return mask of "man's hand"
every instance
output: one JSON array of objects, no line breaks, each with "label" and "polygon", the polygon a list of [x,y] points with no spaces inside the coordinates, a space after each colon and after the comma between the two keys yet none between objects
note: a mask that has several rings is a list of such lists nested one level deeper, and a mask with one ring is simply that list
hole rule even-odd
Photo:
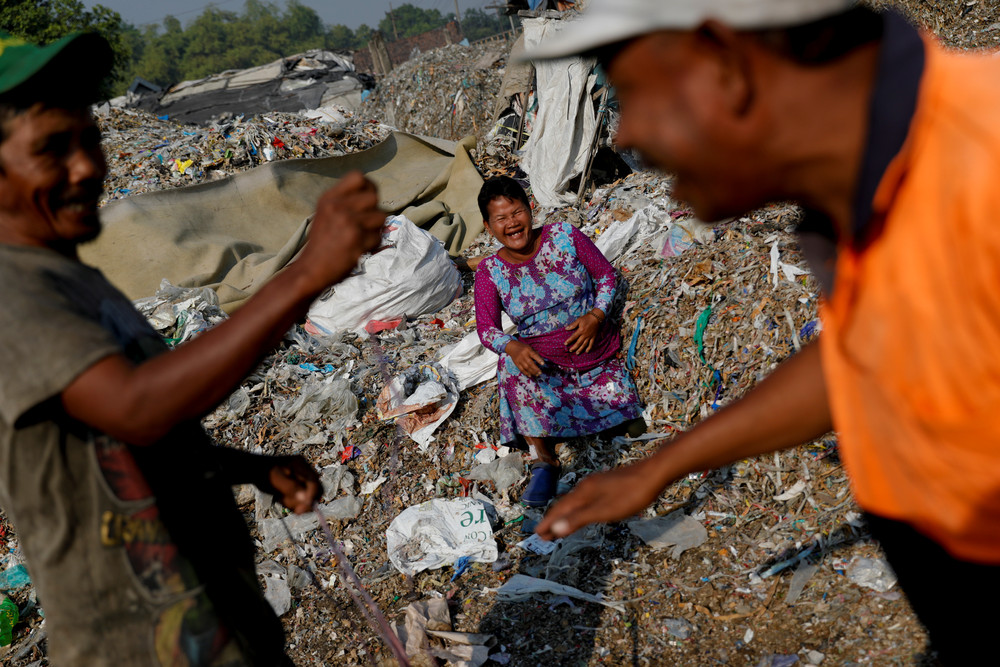
[{"label": "man's hand", "polygon": [[589,475],[582,480],[573,491],[555,504],[536,527],[536,533],[545,540],[552,540],[564,537],[590,523],[616,521],[633,516],[655,501],[663,487],[662,481],[651,469],[650,458],[637,463],[612,470],[608,472]]},{"label": "man's hand", "polygon": [[386,214],[378,208],[378,196],[375,186],[359,172],[352,172],[321,196],[309,232],[309,240],[296,264],[301,264],[297,268],[310,270],[320,290],[347,277],[354,268],[363,254],[374,251],[379,247]]},{"label": "man's hand", "polygon": [[820,357],[820,343],[816,341],[808,345],[782,365],[741,399],[727,406],[689,431],[680,435],[642,462],[583,479],[576,489],[552,507],[536,529],[537,534],[547,539],[563,537],[589,523],[619,520],[633,515],[652,503],[667,484],[689,473],[712,469],[724,464],[808,442],[830,431],[832,423]]},{"label": "man's hand", "polygon": [[601,322],[592,312],[588,312],[571,323],[565,328],[568,330],[574,330],[574,332],[565,342],[565,346],[568,347],[570,352],[574,354],[589,353],[593,347]]},{"label": "man's hand", "polygon": [[302,456],[279,457],[269,471],[268,482],[275,492],[275,496],[283,505],[297,514],[302,514],[311,510],[314,502],[318,501],[322,494],[322,487],[317,473],[307,461]]},{"label": "man's hand", "polygon": [[529,377],[538,377],[541,373],[541,367],[545,362],[544,358],[539,354],[529,345],[520,341],[514,340],[507,344],[505,351],[511,358],[519,370],[525,375]]}]

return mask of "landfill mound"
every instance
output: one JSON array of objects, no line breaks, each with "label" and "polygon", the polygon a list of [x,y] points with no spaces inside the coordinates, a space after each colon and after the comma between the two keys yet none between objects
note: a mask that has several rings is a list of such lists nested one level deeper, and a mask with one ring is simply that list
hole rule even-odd
[{"label": "landfill mound", "polygon": [[242,116],[205,126],[187,125],[155,116],[142,110],[106,107],[97,111],[96,119],[103,136],[102,145],[109,165],[102,205],[112,200],[153,191],[186,186],[222,178],[274,160],[294,158],[328,157],[356,152],[369,148],[386,138],[390,130],[382,124],[362,118],[343,108],[329,107],[303,115],[279,112],[261,114],[246,118]]},{"label": "landfill mound", "polygon": [[493,41],[469,46],[452,45],[425,52],[398,66],[378,81],[374,92],[359,113],[366,113],[402,131],[457,141],[470,134],[482,139],[491,129],[494,102],[501,85],[507,56],[505,47]]}]

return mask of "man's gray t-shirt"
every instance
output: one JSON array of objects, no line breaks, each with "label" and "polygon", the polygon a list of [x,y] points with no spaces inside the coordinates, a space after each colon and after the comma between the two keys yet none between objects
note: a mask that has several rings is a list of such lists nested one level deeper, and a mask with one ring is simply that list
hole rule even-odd
[{"label": "man's gray t-shirt", "polygon": [[[213,466],[210,442],[197,424],[181,425],[159,444],[132,448],[67,416],[58,396],[81,373],[108,355],[123,354],[136,364],[166,350],[163,342],[126,299],[96,270],[43,248],[0,245],[0,450],[0,502],[14,524],[48,622],[50,655],[54,665],[276,664],[282,645],[280,626],[262,599],[253,572],[252,545],[229,489]],[[241,614],[262,625],[247,630]],[[241,609],[225,610],[227,600]]]}]

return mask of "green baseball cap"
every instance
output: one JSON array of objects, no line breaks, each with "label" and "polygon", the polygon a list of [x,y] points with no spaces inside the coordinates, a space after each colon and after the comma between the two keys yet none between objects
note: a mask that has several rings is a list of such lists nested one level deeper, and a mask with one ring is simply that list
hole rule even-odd
[{"label": "green baseball cap", "polygon": [[73,33],[47,45],[42,46],[0,31],[0,99],[26,96],[52,87],[70,89],[76,94],[87,94],[95,96],[99,84],[110,71],[113,64],[113,53],[107,41],[97,33]]}]

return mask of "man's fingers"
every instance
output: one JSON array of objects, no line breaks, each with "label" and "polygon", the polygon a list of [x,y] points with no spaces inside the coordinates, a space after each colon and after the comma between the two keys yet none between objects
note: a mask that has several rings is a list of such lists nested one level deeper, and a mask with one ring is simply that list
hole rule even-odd
[{"label": "man's fingers", "polygon": [[545,539],[550,540],[567,536],[591,521],[585,520],[589,503],[589,499],[578,490],[572,492],[556,503],[543,518],[536,528],[536,532]]}]

